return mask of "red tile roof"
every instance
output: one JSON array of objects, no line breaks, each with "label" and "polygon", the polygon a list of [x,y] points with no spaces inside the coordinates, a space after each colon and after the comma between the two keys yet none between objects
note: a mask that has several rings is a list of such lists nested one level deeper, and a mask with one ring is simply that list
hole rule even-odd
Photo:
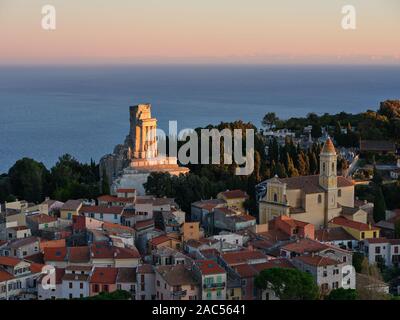
[{"label": "red tile roof", "polygon": [[336,154],[335,148],[333,143],[331,139],[329,138],[328,138],[325,143],[322,149],[322,153],[327,153]]},{"label": "red tile roof", "polygon": [[141,256],[137,250],[128,248],[121,248],[115,247],[114,250],[115,255],[115,259],[140,259],[141,257]]},{"label": "red tile roof", "polygon": [[115,284],[116,282],[117,277],[118,273],[118,268],[108,267],[95,267],[92,275],[90,279],[90,283],[112,284]]},{"label": "red tile roof", "polygon": [[[308,176],[302,176],[286,178],[279,178],[279,182],[286,183],[288,190],[297,190],[301,189],[305,194],[322,193],[326,191],[320,186],[319,181],[319,175],[310,175]],[[341,176],[337,177],[337,184],[338,188],[349,187],[354,185],[353,181]]]},{"label": "red tile roof", "polygon": [[376,238],[363,240],[365,241],[372,244],[378,244],[389,243],[393,245],[400,245],[400,239],[388,239],[383,237],[379,237],[381,238]]},{"label": "red tile roof", "polygon": [[305,256],[299,256],[294,258],[295,260],[299,260],[305,264],[318,267],[321,266],[336,265],[342,263],[327,257],[316,256],[318,255],[313,256],[309,256],[303,255]]},{"label": "red tile roof", "polygon": [[261,272],[263,270],[274,268],[295,268],[291,262],[287,259],[283,258],[276,258],[278,259],[273,259],[268,261],[268,262],[256,264],[251,265],[258,271],[259,272]]},{"label": "red tile roof", "polygon": [[220,193],[222,196],[228,199],[246,198],[247,200],[248,196],[247,193],[239,189],[235,189],[237,190],[228,190]]},{"label": "red tile roof", "polygon": [[317,241],[312,240],[308,239],[302,239],[292,243],[286,245],[282,247],[282,249],[287,251],[294,252],[301,254],[308,252],[318,252],[329,248],[330,247]]},{"label": "red tile roof", "polygon": [[46,214],[38,214],[36,215],[28,216],[28,219],[38,224],[50,223],[58,221],[57,220],[57,218],[52,217]]},{"label": "red tile roof", "polygon": [[234,268],[237,274],[238,273],[241,278],[248,278],[253,277],[258,274],[257,270],[251,265],[246,263],[247,264],[242,264],[234,267]]},{"label": "red tile roof", "polygon": [[90,259],[90,248],[87,246],[83,246],[79,247],[71,247],[69,248],[68,261],[71,263],[81,263],[88,262]]},{"label": "red tile roof", "polygon": [[136,189],[132,188],[119,188],[118,190],[117,188],[117,193],[132,193],[136,192]]},{"label": "red tile roof", "polygon": [[137,273],[146,274],[150,273],[154,273],[154,270],[152,265],[148,264],[142,264],[137,267]]},{"label": "red tile roof", "polygon": [[171,238],[165,235],[161,235],[153,238],[149,241],[151,245],[156,246],[163,243],[167,242],[171,240]]},{"label": "red tile roof", "polygon": [[2,265],[14,267],[19,264],[22,260],[17,258],[12,257],[0,256],[0,265]]},{"label": "red tile roof", "polygon": [[224,269],[220,266],[213,260],[198,260],[195,262],[199,269],[203,275],[217,274],[226,273],[225,269]]},{"label": "red tile roof", "polygon": [[42,268],[46,265],[42,264],[36,263],[31,263],[30,268],[31,273],[40,273],[42,272]]},{"label": "red tile roof", "polygon": [[148,228],[146,227],[154,226],[154,220],[152,219],[148,219],[150,220],[146,220],[138,221],[136,222],[134,228],[137,229]]},{"label": "red tile roof", "polygon": [[341,226],[346,227],[360,231],[368,231],[372,230],[375,231],[379,230],[379,228],[371,226],[368,224],[363,223],[355,221],[350,220],[343,217],[334,217],[330,222],[330,223]]},{"label": "red tile roof", "polygon": [[136,200],[135,199],[134,197],[126,198],[119,197],[115,196],[107,195],[102,195],[102,196],[97,197],[98,201],[107,202],[124,203],[132,203]]},{"label": "red tile roof", "polygon": [[251,251],[249,250],[242,250],[244,251],[231,252],[225,253],[221,255],[221,258],[229,265],[236,265],[241,264],[248,263],[248,261],[253,260],[267,259],[266,255],[260,251],[256,250]]},{"label": "red tile roof", "polygon": [[13,279],[14,279],[14,276],[9,273],[1,268],[0,269],[0,283],[3,282]]},{"label": "red tile roof", "polygon": [[122,214],[122,213],[124,209],[123,207],[115,206],[110,207],[100,206],[82,206],[82,208],[78,211],[81,213],[91,213],[110,214]]},{"label": "red tile roof", "polygon": [[67,248],[65,247],[45,247],[44,250],[44,261],[65,261],[67,254]]}]

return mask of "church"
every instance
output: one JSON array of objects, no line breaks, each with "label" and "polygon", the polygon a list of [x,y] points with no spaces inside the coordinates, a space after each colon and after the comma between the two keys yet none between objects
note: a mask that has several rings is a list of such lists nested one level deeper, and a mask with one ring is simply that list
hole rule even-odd
[{"label": "church", "polygon": [[259,216],[260,224],[264,224],[271,220],[277,216],[285,215],[297,220],[313,224],[317,228],[327,227],[329,222],[335,217],[342,216],[350,220],[367,223],[367,213],[363,210],[355,207],[354,194],[354,183],[350,180],[342,176],[337,176],[337,155],[332,141],[328,137],[320,153],[320,175],[315,175],[284,178],[275,177],[266,181],[266,193],[259,203]]},{"label": "church", "polygon": [[158,154],[156,130],[157,130],[157,119],[151,116],[151,104],[140,104],[130,107],[130,128],[124,143],[116,146],[113,153],[105,156],[100,160],[100,173],[105,172],[111,185],[111,193],[116,194],[116,190],[120,188],[135,188],[138,195],[144,195],[145,191],[143,186],[151,172],[167,172],[173,175],[185,174],[189,172],[188,168],[179,166],[176,157],[170,157]]}]

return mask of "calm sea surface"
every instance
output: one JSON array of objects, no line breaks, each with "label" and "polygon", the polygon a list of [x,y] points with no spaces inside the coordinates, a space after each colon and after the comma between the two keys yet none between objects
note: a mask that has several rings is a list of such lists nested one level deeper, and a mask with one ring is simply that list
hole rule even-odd
[{"label": "calm sea surface", "polygon": [[53,165],[61,154],[69,153],[82,161],[99,160],[101,156],[112,151],[114,145],[123,142],[129,127],[128,107],[135,104],[149,102],[161,128],[167,129],[168,120],[177,120],[179,129],[235,120],[251,121],[258,126],[264,114],[273,111],[283,118],[294,116],[303,116],[310,112],[323,113],[334,113],[342,111],[356,113],[371,108],[376,110],[381,100],[400,98],[400,67],[335,66],[143,66],[102,67],[0,67],[0,172],[6,172],[15,161],[25,156],[44,162],[48,166]]}]

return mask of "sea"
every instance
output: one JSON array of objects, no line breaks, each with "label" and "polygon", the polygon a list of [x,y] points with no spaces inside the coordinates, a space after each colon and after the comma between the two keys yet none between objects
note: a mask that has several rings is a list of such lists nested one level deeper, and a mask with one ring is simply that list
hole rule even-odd
[{"label": "sea", "polygon": [[201,127],[222,122],[241,120],[260,127],[263,116],[268,112],[274,112],[282,119],[305,116],[312,111],[318,114],[344,112],[357,113],[370,109],[377,110],[380,102],[386,99],[400,99],[400,66],[296,65],[128,65],[111,66],[0,66],[0,173],[5,173],[20,158],[29,157],[42,162],[48,167],[54,165],[61,154],[69,153],[82,162],[97,161],[105,154],[111,153],[115,145],[123,142],[129,128],[129,106],[144,103],[152,103],[152,115],[158,119],[158,126],[167,131],[169,121],[176,120],[180,129]]}]

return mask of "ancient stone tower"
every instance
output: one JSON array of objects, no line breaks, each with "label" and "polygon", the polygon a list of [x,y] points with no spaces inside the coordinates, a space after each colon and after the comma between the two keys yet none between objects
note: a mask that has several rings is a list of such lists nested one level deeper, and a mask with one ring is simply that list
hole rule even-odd
[{"label": "ancient stone tower", "polygon": [[151,117],[151,104],[141,104],[130,107],[130,129],[128,145],[130,149],[129,152],[129,159],[146,159],[153,158],[157,157],[157,143],[156,138],[157,120]]}]

